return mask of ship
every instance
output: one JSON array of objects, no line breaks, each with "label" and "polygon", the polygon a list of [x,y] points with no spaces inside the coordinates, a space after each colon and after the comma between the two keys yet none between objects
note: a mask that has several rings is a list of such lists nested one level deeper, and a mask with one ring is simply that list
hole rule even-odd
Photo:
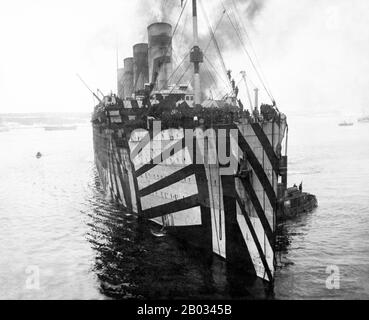
[{"label": "ship", "polygon": [[[172,235],[191,248],[198,249],[213,258],[224,260],[227,265],[239,267],[247,274],[273,285],[275,272],[275,248],[278,193],[287,190],[287,145],[288,127],[286,114],[281,113],[274,99],[268,104],[259,104],[258,87],[253,100],[249,93],[249,104],[247,108],[238,96],[239,90],[229,70],[227,74],[230,88],[229,93],[218,100],[205,95],[201,80],[201,69],[206,53],[200,48],[198,26],[198,8],[196,0],[192,0],[182,6],[182,11],[186,10],[186,4],[192,1],[193,41],[187,52],[192,74],[190,83],[172,82],[173,64],[172,46],[175,29],[169,22],[161,21],[150,24],[147,29],[147,43],[139,43],[133,46],[133,57],[124,58],[124,68],[117,69],[117,93],[101,97],[87,87],[98,101],[92,115],[93,144],[96,168],[104,189],[120,207],[168,234]],[[247,87],[246,75],[242,72],[244,79]]]},{"label": "ship", "polygon": [[45,126],[44,129],[46,131],[63,131],[76,130],[77,128],[77,126]]},{"label": "ship", "polygon": [[351,122],[344,121],[344,122],[339,123],[339,126],[352,126],[355,124]]},{"label": "ship", "polygon": [[364,116],[366,117],[362,117],[358,119],[358,122],[361,123],[369,123],[369,116]]}]

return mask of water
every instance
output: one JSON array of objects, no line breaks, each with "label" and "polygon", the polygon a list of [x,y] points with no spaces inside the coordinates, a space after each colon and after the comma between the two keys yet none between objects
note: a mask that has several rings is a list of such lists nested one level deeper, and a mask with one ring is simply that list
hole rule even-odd
[{"label": "water", "polygon": [[[369,299],[369,148],[369,125],[356,123],[353,127],[337,127],[338,119],[323,118],[303,119],[290,119],[290,140],[289,157],[290,173],[289,177],[290,183],[300,183],[303,179],[304,187],[316,195],[319,203],[319,208],[313,213],[290,222],[286,224],[285,228],[290,241],[290,245],[282,257],[293,263],[278,271],[276,281],[276,296],[280,298],[307,299],[318,299],[322,298],[339,299]],[[340,289],[336,290],[329,290],[325,287],[328,276],[326,268],[333,265],[339,267]]]},{"label": "water", "polygon": [[[290,119],[289,154],[290,184],[303,182],[304,188],[318,196],[319,207],[315,212],[298,218],[281,226],[287,246],[278,256],[281,266],[277,271],[274,292],[261,282],[230,270],[221,261],[204,259],[199,253],[193,253],[170,236],[156,238],[151,233],[152,226],[138,223],[134,217],[118,209],[103,193],[93,164],[92,135],[90,127],[80,127],[77,131],[46,132],[42,129],[26,129],[0,133],[0,299],[94,299],[127,298],[280,298],[288,299],[337,298],[369,298],[369,166],[369,125],[356,123],[354,127],[338,127],[335,119],[296,119]],[[330,290],[326,289],[327,266],[336,265],[339,271],[340,289]],[[44,156],[37,160],[35,154],[40,151]]]}]

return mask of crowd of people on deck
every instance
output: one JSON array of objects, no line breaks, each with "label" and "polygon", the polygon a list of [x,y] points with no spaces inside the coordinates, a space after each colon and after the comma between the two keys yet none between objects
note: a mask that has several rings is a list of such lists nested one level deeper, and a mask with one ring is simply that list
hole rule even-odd
[{"label": "crowd of people on deck", "polygon": [[[184,126],[194,122],[194,119],[201,124],[210,125],[231,123],[245,119],[249,122],[262,122],[276,120],[281,115],[274,105],[262,104],[259,109],[255,108],[251,111],[247,109],[245,110],[241,101],[237,99],[238,105],[232,104],[225,102],[220,107],[210,108],[205,108],[201,106],[190,107],[184,100],[180,105],[173,103],[172,99],[163,99],[157,104],[150,104],[142,103],[142,108],[134,108],[134,104],[131,109],[126,109],[136,114],[139,117],[153,117],[167,123],[170,126]],[[99,122],[107,122],[105,111],[108,106],[105,104],[100,104],[95,109],[96,120]],[[124,109],[124,105],[121,99],[114,97],[117,102],[116,107]]]}]

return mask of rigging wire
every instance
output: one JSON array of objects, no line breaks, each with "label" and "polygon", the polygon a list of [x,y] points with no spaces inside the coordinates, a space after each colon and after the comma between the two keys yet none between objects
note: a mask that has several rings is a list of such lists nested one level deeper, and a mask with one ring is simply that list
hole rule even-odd
[{"label": "rigging wire", "polygon": [[[212,42],[214,38],[215,40],[215,33],[218,29],[223,19],[225,14],[225,10],[223,10],[223,12],[217,24],[213,34],[208,43],[204,52],[204,55],[210,47],[210,46]],[[181,61],[180,63],[168,78],[168,81],[171,80],[174,75],[182,66],[187,58],[189,57],[190,53],[189,51]],[[230,84],[221,77],[214,66],[211,67],[216,71],[218,75],[226,85],[230,87]],[[216,84],[216,81],[214,77],[211,73],[209,69],[207,69],[209,74],[213,80],[214,84]],[[183,30],[182,36],[182,40],[184,37],[184,31],[186,30]],[[163,90],[163,88],[160,89],[159,92]],[[174,35],[176,33],[173,33],[173,37]]]},{"label": "rigging wire", "polygon": [[230,89],[230,85],[228,81],[224,80],[224,78],[220,75],[218,70],[216,69],[212,63],[207,57],[208,56],[204,55],[205,60],[206,60],[217,75],[222,81],[226,83],[226,84],[229,88],[227,89]]},{"label": "rigging wire", "polygon": [[208,43],[204,51],[204,53],[206,53],[210,46],[212,42],[213,38],[214,36],[215,38],[215,34],[220,26],[226,12],[225,11],[224,9],[223,12],[219,20],[214,29],[213,34],[209,41],[208,42]]},{"label": "rigging wire", "polygon": [[224,74],[227,75],[227,70],[219,45],[217,40],[216,40],[214,31],[210,23],[208,16],[201,0],[200,0],[200,4],[204,17],[205,17],[208,28],[211,35],[211,39],[213,42],[217,53],[220,59]]},{"label": "rigging wire", "polygon": [[[233,89],[231,90],[225,94],[221,94],[216,97],[217,98],[213,100],[217,100],[219,99],[223,100],[228,97],[233,93]],[[236,83],[236,86],[239,86],[242,81],[242,78],[240,81]]]},{"label": "rigging wire", "polygon": [[183,27],[182,29],[180,38],[179,43],[183,43],[185,39],[186,29],[187,23],[189,16],[189,14],[186,14],[185,17],[185,19],[183,23]]},{"label": "rigging wire", "polygon": [[175,35],[179,25],[181,19],[186,7],[188,0],[186,0],[185,4],[183,6],[178,19],[172,34],[172,38],[171,39],[170,44],[172,44],[172,39],[174,38],[174,34]]},{"label": "rigging wire", "polygon": [[[177,67],[171,74],[168,78],[167,81],[168,83],[177,72],[183,65],[185,61],[188,57],[191,54],[188,52]],[[164,88],[163,86],[162,88],[159,89],[161,90],[157,90],[160,92],[165,89]],[[184,75],[182,75],[181,79],[182,79]],[[184,71],[187,72],[187,71],[188,70]],[[178,83],[180,80],[177,82]]]},{"label": "rigging wire", "polygon": [[[163,57],[167,56],[169,49],[172,48],[173,39],[176,33],[179,26],[180,21],[185,10],[186,6],[188,2],[188,0],[186,0],[182,8],[178,19],[174,29],[172,33],[172,36],[170,40],[169,44],[164,53]],[[162,90],[158,90],[159,92],[164,89],[160,89]]]},{"label": "rigging wire", "polygon": [[172,38],[171,36],[170,41],[168,46],[165,51],[163,56],[165,57],[168,53],[169,49],[170,48],[172,47],[173,39],[178,29],[179,23],[181,20],[182,16],[187,4],[188,0],[186,0],[186,1],[183,7],[182,8],[181,13],[180,13],[176,24],[172,33]]},{"label": "rigging wire", "polygon": [[255,50],[244,23],[239,14],[239,12],[241,12],[236,0],[232,0],[232,3],[235,9],[236,14],[238,18],[238,21],[240,21],[241,28],[247,39],[250,46],[251,50],[253,54],[261,74],[268,89],[272,96],[273,97],[269,84],[266,78],[257,55]]},{"label": "rigging wire", "polygon": [[[179,83],[188,71],[190,69],[191,65],[192,64],[189,64],[185,71],[184,73],[183,71],[183,73],[180,78],[179,78],[177,83]],[[175,89],[175,85],[169,93],[169,94],[173,94],[172,93]]]},{"label": "rigging wire", "polygon": [[176,59],[176,65],[175,63],[176,67],[175,70],[179,70],[178,69],[182,72],[184,69],[183,65],[184,65],[185,62],[189,55],[189,53],[186,53],[184,57],[181,57],[181,59],[179,63],[178,64],[178,59]]},{"label": "rigging wire", "polygon": [[240,42],[242,47],[245,52],[251,63],[253,68],[254,68],[255,72],[259,79],[264,89],[273,103],[275,103],[275,101],[273,97],[267,88],[265,83],[262,78],[261,75],[256,67],[256,66],[250,54],[247,49],[245,44],[242,38],[242,35],[235,25],[231,18],[229,13],[224,4],[224,2],[225,1],[221,0],[224,10],[226,10],[226,13],[229,21],[235,31],[238,38]]},{"label": "rigging wire", "polygon": [[[213,74],[210,70],[207,64],[208,63],[204,63],[204,68],[208,75],[211,81],[212,80],[214,84],[214,86],[212,86],[209,88],[213,93],[213,91],[217,93],[218,94],[220,93],[219,89],[217,89],[217,82]],[[206,60],[205,62],[207,62]]]},{"label": "rigging wire", "polygon": [[216,87],[217,83],[217,82],[214,76],[211,72],[208,66],[206,65],[208,64],[204,64],[204,68],[210,79],[213,82],[214,86],[210,86],[210,88],[208,88],[212,91],[210,92],[217,91]]},{"label": "rigging wire", "polygon": [[[215,38],[215,35],[221,24],[226,12],[223,10],[222,14],[219,19],[217,23],[215,29],[214,27],[213,33],[210,38],[204,51],[204,56],[206,60],[205,62],[209,62],[208,63],[211,67],[216,72],[218,76],[225,84],[230,90],[231,86],[229,82],[230,81],[225,81],[221,75],[219,75],[219,73],[217,69],[212,65],[210,61],[207,57],[206,54],[210,47],[210,46]],[[209,73],[213,79],[213,81],[216,86],[217,82],[214,77],[209,68],[207,68]],[[218,91],[220,90],[215,90]]]},{"label": "rigging wire", "polygon": [[[215,34],[221,24],[226,12],[224,9],[219,20],[216,25],[215,29],[213,30],[210,25],[208,18],[207,19],[208,25],[211,32],[211,37],[205,49],[204,53],[206,53],[210,47],[211,43],[214,42],[217,48],[218,54],[220,56],[223,66],[223,68],[226,74],[226,68],[224,63],[224,59],[222,57],[220,49],[215,37]],[[178,29],[180,21],[182,17],[188,0],[186,0],[179,17],[176,25],[172,34],[172,35],[171,44],[176,33]],[[174,71],[169,77],[168,82],[180,68],[183,64],[185,59],[189,56],[190,52],[188,52]],[[185,23],[183,28],[181,38],[183,41],[184,37],[185,29],[186,24]],[[224,81],[221,76],[220,77],[230,89],[230,84],[228,81]],[[166,50],[165,55],[168,53],[169,47]],[[216,69],[212,66],[217,73],[219,77],[219,74]],[[159,88],[159,92],[163,90],[163,88]],[[187,21],[188,15],[186,15],[186,20],[184,21]],[[210,72],[210,70],[209,69],[209,74],[213,77]],[[204,8],[203,11],[205,12]],[[213,82],[216,83],[216,81]]]}]

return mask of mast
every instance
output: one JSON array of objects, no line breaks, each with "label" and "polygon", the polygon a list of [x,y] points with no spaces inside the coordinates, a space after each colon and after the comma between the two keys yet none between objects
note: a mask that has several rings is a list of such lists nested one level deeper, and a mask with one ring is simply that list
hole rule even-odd
[{"label": "mast", "polygon": [[253,109],[253,106],[250,93],[249,88],[247,82],[246,76],[246,72],[245,71],[241,71],[242,76],[246,87],[247,95],[249,102],[250,106],[250,110],[252,113]]},{"label": "mast", "polygon": [[116,75],[117,83],[116,81],[117,85],[117,92],[116,90],[118,97],[119,95],[119,52],[118,45],[117,43],[116,50]]},{"label": "mast", "polygon": [[258,111],[259,103],[259,89],[257,88],[254,89],[255,95],[255,102],[254,109],[256,113]]},{"label": "mast", "polygon": [[200,69],[200,65],[203,61],[203,54],[199,46],[198,22],[197,15],[197,0],[192,0],[193,18],[193,31],[194,45],[191,51],[190,60],[194,65],[194,98],[195,106],[201,104],[201,92]]},{"label": "mast", "polygon": [[119,95],[119,79],[120,81],[119,76],[119,45],[118,34],[116,31],[116,71],[117,87],[117,92],[116,90],[118,97]]}]

